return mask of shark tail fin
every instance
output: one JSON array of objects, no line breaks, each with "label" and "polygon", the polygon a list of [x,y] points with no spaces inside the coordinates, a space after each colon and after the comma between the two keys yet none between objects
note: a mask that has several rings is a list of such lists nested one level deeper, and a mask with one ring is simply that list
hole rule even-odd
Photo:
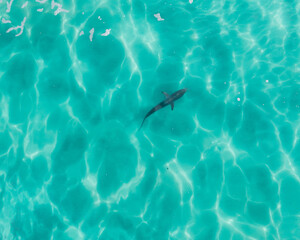
[{"label": "shark tail fin", "polygon": [[170,103],[171,107],[171,110],[175,109],[174,108],[174,102],[172,102]]},{"label": "shark tail fin", "polygon": [[142,127],[146,118],[145,116],[144,120],[143,120],[141,125],[138,131],[140,131],[140,130]]}]

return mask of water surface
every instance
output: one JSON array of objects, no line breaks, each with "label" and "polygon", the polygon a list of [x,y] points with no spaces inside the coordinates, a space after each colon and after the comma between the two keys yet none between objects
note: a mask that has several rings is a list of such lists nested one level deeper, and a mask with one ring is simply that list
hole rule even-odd
[{"label": "water surface", "polygon": [[[299,225],[300,207],[300,110],[299,19],[300,5],[298,1],[260,0],[175,0],[63,1],[38,0],[34,1],[0,0],[0,230],[0,239],[179,239],[298,239],[300,235]],[[146,113],[164,98],[162,91],[170,93],[188,87],[188,92],[176,102],[173,112],[169,106],[157,112],[147,119],[141,131],[137,131]]]}]

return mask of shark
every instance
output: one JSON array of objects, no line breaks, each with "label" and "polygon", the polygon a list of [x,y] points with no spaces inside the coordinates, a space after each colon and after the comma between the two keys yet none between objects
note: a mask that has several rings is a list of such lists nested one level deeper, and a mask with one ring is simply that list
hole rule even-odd
[{"label": "shark", "polygon": [[172,111],[174,108],[174,101],[178,100],[180,98],[186,93],[187,89],[188,88],[184,88],[184,89],[179,90],[170,95],[167,93],[163,91],[161,92],[165,95],[166,99],[154,107],[148,112],[144,118],[140,127],[139,130],[141,129],[146,119],[147,118],[154,113],[160,109],[163,108],[168,105],[172,105],[171,106]]}]

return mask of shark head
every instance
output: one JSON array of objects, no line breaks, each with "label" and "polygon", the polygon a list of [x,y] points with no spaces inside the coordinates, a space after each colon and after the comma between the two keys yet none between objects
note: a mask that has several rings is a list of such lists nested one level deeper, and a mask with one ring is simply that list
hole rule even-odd
[{"label": "shark head", "polygon": [[181,95],[184,95],[188,89],[189,88],[185,88],[181,90],[180,89]]}]

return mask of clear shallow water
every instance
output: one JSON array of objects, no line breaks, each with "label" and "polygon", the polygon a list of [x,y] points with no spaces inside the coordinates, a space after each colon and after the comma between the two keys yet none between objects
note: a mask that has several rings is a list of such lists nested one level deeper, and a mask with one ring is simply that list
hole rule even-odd
[{"label": "clear shallow water", "polygon": [[[0,239],[249,239],[299,239],[300,191],[300,141],[299,116],[300,112],[299,17],[300,5],[298,1],[102,1],[63,1],[59,5],[52,1],[0,1],[0,103]],[[137,131],[146,113],[164,98],[160,91],[171,93],[186,86],[190,90],[176,102],[173,112],[168,106],[149,117],[141,131]]]}]

